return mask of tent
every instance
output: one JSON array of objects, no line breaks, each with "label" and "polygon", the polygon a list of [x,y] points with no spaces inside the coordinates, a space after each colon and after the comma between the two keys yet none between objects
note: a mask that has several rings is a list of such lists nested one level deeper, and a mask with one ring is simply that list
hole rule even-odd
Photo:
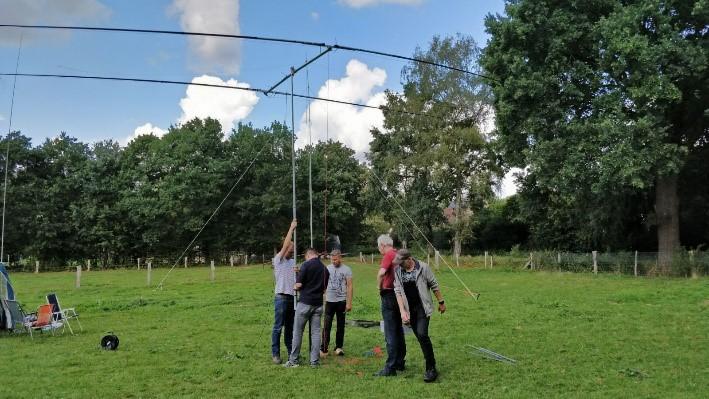
[{"label": "tent", "polygon": [[[6,267],[4,263],[0,261],[0,298],[8,300],[15,300],[15,296],[13,287],[12,287]],[[0,301],[0,330],[6,330],[12,328],[12,323],[9,309],[3,308]]]}]

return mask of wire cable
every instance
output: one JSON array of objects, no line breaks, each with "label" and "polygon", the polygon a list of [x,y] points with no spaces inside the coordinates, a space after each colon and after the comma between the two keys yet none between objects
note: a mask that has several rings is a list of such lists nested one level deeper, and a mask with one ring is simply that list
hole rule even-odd
[{"label": "wire cable", "polygon": [[[77,79],[128,82],[163,84],[209,87],[247,91],[264,94],[267,90],[259,88],[203,83],[171,80],[104,76],[88,75],[43,74],[29,73],[0,73],[0,76],[15,76],[28,77],[51,78]],[[434,119],[438,118],[423,114],[409,111],[390,109],[385,106],[374,106],[365,104],[314,96],[303,94],[293,93],[293,94],[281,91],[272,91],[268,94],[274,94],[287,97],[291,96],[304,99],[326,101],[324,102],[381,110],[430,118]]]},{"label": "wire cable", "polygon": [[[392,197],[391,199],[387,196],[385,195],[385,199],[391,202],[391,200],[400,208],[404,215],[408,218],[411,223],[419,233],[424,240],[435,250],[437,250],[434,245],[430,241],[404,208],[396,199]],[[439,256],[444,263],[466,290],[468,294],[477,300],[481,294],[471,291],[462,279],[458,275],[455,271],[445,259],[443,256]],[[376,173],[373,168],[369,168],[373,175],[379,182],[378,188],[379,186],[382,191],[384,191],[385,184]]]},{"label": "wire cable", "polygon": [[146,29],[78,26],[58,25],[36,25],[14,24],[0,24],[0,27],[9,28],[46,29],[47,30],[72,30],[116,32],[161,34],[226,38],[250,40],[273,42],[321,47],[325,47],[347,51],[365,53],[420,63],[447,69],[480,77],[486,79],[494,81],[499,81],[485,75],[463,69],[413,57],[410,57],[392,53],[355,47],[336,44],[328,44],[319,42],[251,35],[243,35],[202,32]]},{"label": "wire cable", "polygon": [[21,33],[18,48],[15,73],[12,91],[10,112],[8,124],[8,132],[6,137],[7,143],[5,158],[5,167],[4,182],[3,197],[2,220],[2,231],[0,237],[0,261],[1,263],[4,256],[4,241],[5,227],[6,205],[6,200],[9,164],[9,154],[10,142],[9,137],[11,133],[14,109],[14,104],[18,70],[19,70],[20,57],[21,53],[23,37]]},{"label": "wire cable", "polygon": [[205,228],[213,218],[217,214],[221,207],[232,193],[243,178],[253,165],[262,152],[271,144],[267,141],[248,165],[235,182],[219,204],[215,209],[210,216],[187,246],[176,260],[165,276],[160,281],[156,289],[163,289],[163,283],[178,264],[182,258],[194,243]]}]

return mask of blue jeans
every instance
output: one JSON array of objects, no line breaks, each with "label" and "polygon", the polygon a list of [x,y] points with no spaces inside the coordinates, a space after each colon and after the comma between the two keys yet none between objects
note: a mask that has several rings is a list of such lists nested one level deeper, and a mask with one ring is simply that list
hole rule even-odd
[{"label": "blue jeans", "polygon": [[281,331],[284,330],[284,342],[288,353],[290,353],[292,348],[293,325],[295,312],[294,305],[294,297],[291,295],[277,294],[274,299],[274,322],[272,332],[272,356],[280,356],[280,343]]},{"label": "blue jeans", "polygon": [[384,369],[388,371],[402,370],[405,366],[406,346],[401,317],[396,296],[393,290],[383,290],[380,292],[381,302],[381,308],[384,325],[384,331],[386,343],[387,354],[387,358]]}]

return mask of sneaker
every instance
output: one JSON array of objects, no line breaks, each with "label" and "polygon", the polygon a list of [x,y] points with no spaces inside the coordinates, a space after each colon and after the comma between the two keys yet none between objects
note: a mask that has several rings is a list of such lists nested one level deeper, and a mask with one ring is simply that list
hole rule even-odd
[{"label": "sneaker", "polygon": [[373,376],[378,377],[389,377],[396,376],[397,374],[395,370],[391,370],[383,369],[377,372],[378,373],[373,374]]},{"label": "sneaker", "polygon": [[432,369],[428,370],[424,373],[424,379],[423,377],[424,382],[428,383],[433,382],[437,379],[438,375],[438,373],[436,369]]},{"label": "sneaker", "polygon": [[294,368],[299,367],[299,364],[297,363],[291,362],[289,359],[283,366],[283,367],[288,368]]},{"label": "sneaker", "polygon": [[276,355],[275,354],[272,358],[273,363],[276,364],[281,364],[282,360],[281,360],[280,356]]},{"label": "sneaker", "polygon": [[328,356],[328,352],[323,352],[322,349],[319,353],[320,357],[322,358],[326,358]]},{"label": "sneaker", "polygon": [[344,351],[340,348],[336,348],[334,353],[336,354],[334,355],[340,356],[344,356]]}]

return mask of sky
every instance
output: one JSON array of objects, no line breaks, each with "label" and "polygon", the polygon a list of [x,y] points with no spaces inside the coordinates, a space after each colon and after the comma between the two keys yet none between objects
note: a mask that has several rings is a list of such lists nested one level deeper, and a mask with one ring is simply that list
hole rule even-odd
[{"label": "sky", "polygon": [[[211,32],[285,38],[359,47],[411,56],[417,47],[425,48],[434,35],[471,34],[482,48],[489,38],[484,29],[484,16],[504,12],[504,0],[310,0],[288,1],[178,0],[127,1],[93,0],[0,0],[0,23],[97,26]],[[186,81],[268,89],[289,72],[289,68],[316,56],[320,48],[256,41],[131,33],[58,31],[0,28],[0,72],[14,72],[21,37],[19,72],[34,73],[112,76]],[[11,128],[31,137],[35,146],[63,131],[87,144],[112,138],[124,145],[139,134],[164,134],[170,126],[198,116],[219,119],[226,133],[239,122],[249,122],[260,128],[276,120],[291,123],[289,106],[284,96],[263,96],[251,92],[190,86],[21,77],[17,81]],[[294,78],[294,92],[378,106],[384,102],[384,90],[401,91],[400,71],[406,62],[397,59],[336,50],[318,60]],[[383,117],[379,110],[295,99],[294,109],[298,146],[327,137],[344,142],[361,156],[369,149],[370,128],[382,126]],[[8,131],[13,82],[9,76],[0,78],[0,135]],[[516,192],[510,173],[502,184],[500,197]],[[309,107],[311,122],[309,129],[305,117]],[[290,81],[278,88],[290,91]]]}]

